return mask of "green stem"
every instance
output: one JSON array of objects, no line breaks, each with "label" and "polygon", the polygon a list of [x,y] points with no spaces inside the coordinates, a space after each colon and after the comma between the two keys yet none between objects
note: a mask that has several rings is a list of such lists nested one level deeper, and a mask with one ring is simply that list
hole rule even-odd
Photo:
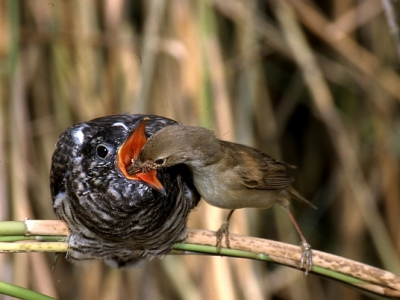
[{"label": "green stem", "polygon": [[64,238],[66,237],[58,236],[27,236],[23,235],[3,236],[0,235],[0,242],[12,242],[29,240],[46,241],[50,241],[61,242],[66,239]]},{"label": "green stem", "polygon": [[13,235],[11,236],[20,235],[25,235],[25,230],[26,230],[24,222],[20,221],[3,221],[1,222],[0,223],[0,235],[3,236],[8,236]]},{"label": "green stem", "polygon": [[195,244],[175,243],[173,249],[174,250],[186,251],[195,252],[201,254],[212,254],[224,256],[236,257],[252,259],[259,260],[268,261],[272,261],[268,255],[246,251],[227,248],[221,248],[219,253],[216,247],[214,246],[199,245]]},{"label": "green stem", "polygon": [[56,299],[45,295],[28,289],[4,282],[0,282],[0,294],[2,294],[25,300],[54,300]]},{"label": "green stem", "polygon": [[[253,259],[257,260],[266,261],[273,261],[268,255],[239,250],[232,249],[226,248],[221,248],[219,253],[217,252],[217,248],[213,246],[208,246],[192,244],[176,243],[173,248],[173,250],[188,251],[197,253],[202,254],[212,254],[224,256]],[[313,272],[347,283],[352,284],[366,284],[366,282],[356,278],[337,272],[324,268],[317,266],[313,266],[312,269]]]}]

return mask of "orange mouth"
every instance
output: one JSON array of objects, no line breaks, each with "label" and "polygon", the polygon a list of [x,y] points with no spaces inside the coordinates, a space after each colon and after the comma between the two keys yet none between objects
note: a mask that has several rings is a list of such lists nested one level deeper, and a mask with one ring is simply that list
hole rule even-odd
[{"label": "orange mouth", "polygon": [[138,158],[141,150],[146,143],[147,139],[145,135],[145,126],[149,118],[145,117],[139,124],[124,143],[122,145],[118,151],[117,158],[118,156],[118,165],[125,177],[131,180],[140,180],[150,185],[155,188],[162,193],[165,194],[165,191],[163,186],[156,176],[157,174],[156,170],[149,170],[131,175],[127,171],[128,167],[132,164],[132,161],[136,161]]}]

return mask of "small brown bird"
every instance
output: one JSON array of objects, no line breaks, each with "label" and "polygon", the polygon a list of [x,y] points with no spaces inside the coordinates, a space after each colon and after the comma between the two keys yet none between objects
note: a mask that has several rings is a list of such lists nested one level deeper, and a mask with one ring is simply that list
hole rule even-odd
[{"label": "small brown bird", "polygon": [[228,247],[228,223],[234,209],[249,207],[267,209],[278,203],[288,214],[301,238],[303,251],[300,266],[305,268],[306,275],[312,266],[312,258],[311,249],[298,225],[289,209],[289,199],[293,198],[315,208],[311,203],[304,198],[290,185],[294,180],[286,172],[286,167],[293,168],[293,166],[277,160],[253,148],[246,146],[217,139],[213,131],[200,127],[177,125],[171,125],[162,129],[151,136],[143,148],[137,161],[127,168],[129,174],[148,171],[154,169],[170,167],[179,164],[184,164],[190,169],[195,187],[205,201],[214,206],[231,210],[226,221],[218,232],[217,247],[225,233]]}]

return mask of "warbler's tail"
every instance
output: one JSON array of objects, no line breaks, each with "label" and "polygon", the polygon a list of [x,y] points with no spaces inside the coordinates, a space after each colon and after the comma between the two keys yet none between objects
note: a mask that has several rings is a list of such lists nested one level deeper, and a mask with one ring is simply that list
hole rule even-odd
[{"label": "warbler's tail", "polygon": [[288,191],[291,197],[302,203],[306,204],[315,209],[317,209],[317,207],[310,202],[298,193],[293,187],[289,186]]}]

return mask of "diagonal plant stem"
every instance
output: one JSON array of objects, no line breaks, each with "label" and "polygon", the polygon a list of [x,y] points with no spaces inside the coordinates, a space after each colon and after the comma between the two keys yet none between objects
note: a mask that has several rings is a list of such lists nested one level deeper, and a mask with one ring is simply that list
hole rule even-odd
[{"label": "diagonal plant stem", "polygon": [[50,297],[34,291],[21,287],[11,284],[3,282],[0,282],[0,294],[2,294],[18,298],[18,299],[29,300],[55,300],[55,298]]},{"label": "diagonal plant stem", "polygon": [[[400,277],[386,271],[348,259],[319,251],[313,249],[313,262],[312,273],[326,276],[356,285],[379,285],[387,295],[392,294],[400,298]],[[232,234],[230,234],[230,249],[221,249],[221,255],[241,257],[263,260],[267,260],[298,269],[302,251],[300,247],[279,242],[263,239]],[[191,229],[185,244],[188,248],[198,244],[211,248],[202,248],[202,252],[208,251],[207,253],[214,254],[218,254],[215,250],[215,245],[216,237],[214,232]]]}]

